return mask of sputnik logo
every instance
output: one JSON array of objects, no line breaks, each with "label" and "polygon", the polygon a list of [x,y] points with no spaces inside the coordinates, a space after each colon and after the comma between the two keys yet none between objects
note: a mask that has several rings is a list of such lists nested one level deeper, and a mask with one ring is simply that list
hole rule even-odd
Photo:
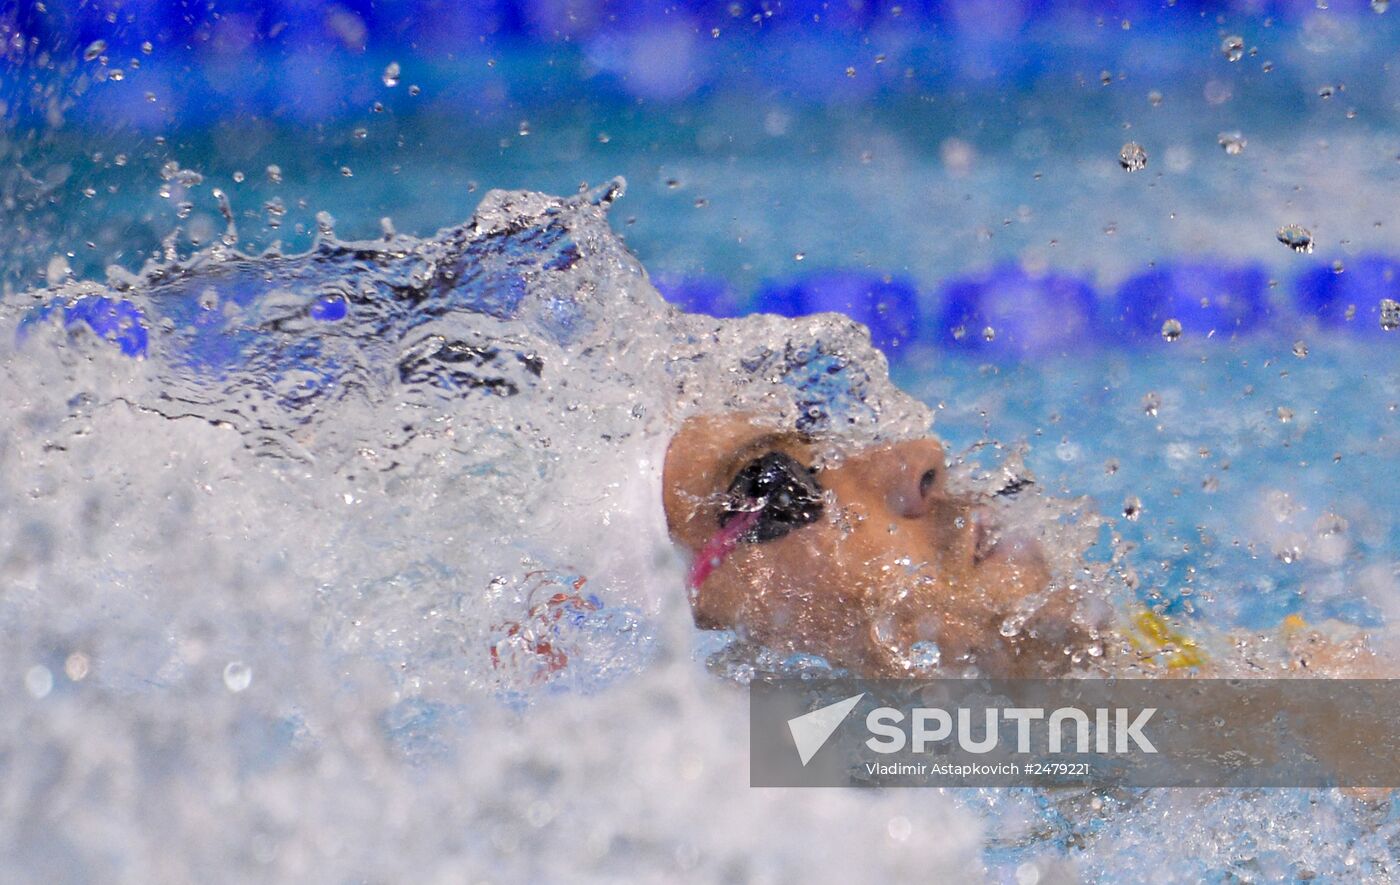
[{"label": "sputnik logo", "polygon": [[864,696],[864,692],[791,719],[787,723],[803,766],[807,765],[810,760],[822,747],[846,718],[850,712]]}]

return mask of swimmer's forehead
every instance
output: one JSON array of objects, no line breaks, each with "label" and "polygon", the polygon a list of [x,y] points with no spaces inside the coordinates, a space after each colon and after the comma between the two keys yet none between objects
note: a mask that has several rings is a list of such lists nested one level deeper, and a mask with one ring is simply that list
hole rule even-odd
[{"label": "swimmer's forehead", "polygon": [[802,431],[769,417],[744,414],[702,416],[688,420],[676,435],[676,448],[681,456],[708,461],[710,466],[722,473],[728,468],[738,469],[749,459],[776,449],[817,459],[840,458],[848,453],[880,444],[875,441],[838,433]]}]

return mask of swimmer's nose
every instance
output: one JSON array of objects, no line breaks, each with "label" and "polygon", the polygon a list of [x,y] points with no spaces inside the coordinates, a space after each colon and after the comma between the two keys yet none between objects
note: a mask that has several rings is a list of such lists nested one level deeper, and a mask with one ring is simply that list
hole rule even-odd
[{"label": "swimmer's nose", "polygon": [[947,497],[944,475],[945,463],[942,447],[933,439],[903,442],[870,454],[870,477],[880,485],[891,514],[910,519],[917,519],[926,516]]}]

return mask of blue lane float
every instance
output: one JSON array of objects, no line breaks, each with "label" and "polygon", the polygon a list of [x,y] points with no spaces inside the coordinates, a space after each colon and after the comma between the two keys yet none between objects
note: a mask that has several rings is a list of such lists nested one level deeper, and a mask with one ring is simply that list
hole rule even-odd
[{"label": "blue lane float", "polygon": [[1118,289],[1109,307],[1105,326],[1133,342],[1163,337],[1165,325],[1171,320],[1176,320],[1186,341],[1201,338],[1228,339],[1258,330],[1270,319],[1271,311],[1268,299],[1268,275],[1262,267],[1255,265],[1218,265],[1202,262],[1169,263],[1129,278]]},{"label": "blue lane float", "polygon": [[942,312],[932,332],[933,344],[944,348],[1013,356],[1032,356],[1065,353],[1080,347],[1096,333],[1097,296],[1088,282],[1074,276],[1053,271],[1032,275],[1016,264],[1005,264],[979,275],[958,278],[945,285],[941,293]]},{"label": "blue lane float", "polygon": [[1322,329],[1343,330],[1359,336],[1378,337],[1388,334],[1380,325],[1380,305],[1383,299],[1400,300],[1400,262],[1380,256],[1371,255],[1343,261],[1341,273],[1326,265],[1308,270],[1300,276],[1295,287],[1295,308],[1302,316],[1312,318]]},{"label": "blue lane float", "polygon": [[116,344],[123,355],[135,358],[144,358],[147,352],[148,332],[144,315],[131,301],[104,296],[91,295],[80,297],[68,303],[54,301],[36,308],[21,321],[16,332],[17,343],[23,343],[33,329],[59,312],[65,329],[85,326],[100,338]]},{"label": "blue lane float", "polygon": [[869,326],[873,343],[887,353],[896,354],[915,338],[920,328],[919,292],[912,283],[901,278],[851,271],[832,271],[794,280],[772,281],[762,286],[751,305],[753,309],[793,317],[822,312],[838,312]]},{"label": "blue lane float", "polygon": [[684,277],[666,274],[661,274],[652,278],[652,282],[668,303],[675,305],[688,312],[703,314],[719,318],[732,318],[740,316],[746,312],[744,303],[729,285],[722,279],[711,277]]}]

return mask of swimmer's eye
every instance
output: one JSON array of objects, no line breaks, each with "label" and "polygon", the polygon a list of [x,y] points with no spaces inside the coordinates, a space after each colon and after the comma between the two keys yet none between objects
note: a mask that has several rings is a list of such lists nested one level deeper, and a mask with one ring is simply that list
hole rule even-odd
[{"label": "swimmer's eye", "polygon": [[760,511],[758,522],[743,536],[745,540],[762,542],[778,538],[797,528],[816,522],[822,515],[822,490],[815,478],[816,469],[805,467],[789,455],[779,452],[771,452],[750,462],[737,475],[728,488],[726,506],[719,519],[721,528],[740,513]]}]

